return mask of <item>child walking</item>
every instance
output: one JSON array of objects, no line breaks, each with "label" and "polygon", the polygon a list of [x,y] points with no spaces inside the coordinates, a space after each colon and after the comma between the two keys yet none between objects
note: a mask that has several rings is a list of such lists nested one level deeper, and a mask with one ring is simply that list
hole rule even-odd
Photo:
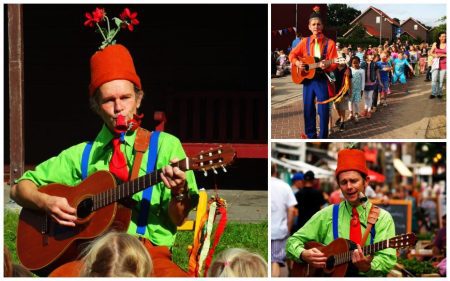
[{"label": "child walking", "polygon": [[390,91],[389,86],[389,74],[392,69],[392,65],[391,64],[388,60],[388,55],[386,51],[383,51],[380,56],[381,60],[377,62],[379,71],[378,81],[381,89],[380,94],[380,98],[382,101],[383,106],[387,106],[387,95],[388,95]]},{"label": "child walking", "polygon": [[373,53],[369,49],[364,56],[365,60],[361,65],[361,69],[364,69],[365,73],[365,77],[364,96],[364,110],[361,115],[361,116],[365,117],[369,119],[371,118],[371,109],[373,100],[373,95],[375,88],[377,79],[378,71],[376,64],[373,61]]},{"label": "child walking", "polygon": [[406,78],[405,75],[405,67],[408,66],[411,71],[414,72],[411,66],[403,56],[403,52],[399,52],[398,54],[398,58],[394,60],[394,67],[393,84],[397,83],[397,79],[402,85],[403,90],[406,94],[410,93],[408,91]]},{"label": "child walking", "polygon": [[[350,79],[350,82],[352,77],[350,68],[347,65],[345,59],[341,59],[337,67],[333,72],[336,80],[335,83],[335,95],[337,95],[344,85],[346,79]],[[343,96],[340,101],[334,103],[337,112],[339,117],[336,122],[336,126],[339,126],[339,131],[344,131],[345,112],[349,105],[349,98],[348,93],[351,93],[351,82],[350,87],[348,91],[342,94]]]},{"label": "child walking", "polygon": [[360,68],[360,60],[358,56],[354,56],[351,61],[351,66],[352,64],[351,70],[352,74],[351,85],[351,95],[349,105],[350,115],[348,120],[355,120],[355,122],[358,122],[359,112],[359,105],[365,84],[365,74],[364,70]]}]

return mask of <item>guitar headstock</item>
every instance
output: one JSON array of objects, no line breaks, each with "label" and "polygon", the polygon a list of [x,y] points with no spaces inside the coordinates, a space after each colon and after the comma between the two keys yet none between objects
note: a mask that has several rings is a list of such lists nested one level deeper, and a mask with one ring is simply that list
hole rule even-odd
[{"label": "guitar headstock", "polygon": [[203,171],[205,176],[207,176],[207,171],[212,169],[216,175],[218,171],[215,169],[221,168],[225,173],[226,171],[225,166],[229,164],[235,159],[236,153],[234,149],[229,145],[224,145],[226,146],[221,146],[204,151],[201,152],[195,156],[188,159],[190,160],[189,167],[190,169],[199,171]]},{"label": "guitar headstock", "polygon": [[404,234],[396,236],[388,240],[389,242],[389,247],[394,248],[403,248],[416,245],[417,239],[417,238],[415,234],[413,233],[407,233],[409,234]]}]

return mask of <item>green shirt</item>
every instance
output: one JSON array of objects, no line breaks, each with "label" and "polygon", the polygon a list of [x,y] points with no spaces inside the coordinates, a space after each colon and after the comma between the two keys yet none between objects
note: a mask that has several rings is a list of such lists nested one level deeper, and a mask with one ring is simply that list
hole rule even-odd
[{"label": "green shirt", "polygon": [[[57,156],[53,157],[38,165],[34,171],[27,171],[18,181],[26,179],[33,181],[38,187],[52,183],[57,183],[72,186],[79,184],[82,181],[81,176],[81,164],[82,154],[86,145],[85,142],[69,148],[63,151]],[[146,230],[144,236],[150,240],[153,244],[171,247],[174,243],[177,227],[172,222],[168,214],[168,206],[171,199],[171,191],[161,182],[153,187]],[[112,147],[111,142],[113,135],[104,124],[103,127],[93,143],[92,149],[90,153],[88,168],[88,175],[100,170],[109,170],[109,163],[112,156]],[[186,156],[179,140],[175,137],[161,131],[158,142],[158,151],[156,167],[158,169],[168,165],[173,158],[184,159]],[[121,148],[127,160],[128,166],[128,170],[131,171],[135,156],[133,147],[136,136],[136,132],[130,132],[125,137],[125,143],[121,144]],[[132,213],[132,220],[128,229],[128,233],[132,234],[136,234],[136,225],[140,208],[140,202],[142,198],[142,191],[133,195],[133,199],[138,202]],[[193,171],[186,171],[186,178],[190,195],[198,194],[198,190]],[[143,158],[139,173],[139,177],[145,175],[147,166],[148,154],[148,149]]]},{"label": "green shirt", "polygon": [[[304,249],[304,243],[311,241],[315,241],[327,245],[334,241],[333,232],[333,225],[332,220],[333,204],[319,211],[300,229],[288,239],[286,247],[287,257],[297,262],[303,262],[299,258]],[[381,251],[376,252],[371,263],[371,270],[364,275],[375,276],[386,275],[394,266],[396,262],[396,249],[388,248]],[[374,240],[374,243],[395,237],[395,227],[394,222],[390,214],[384,210],[380,209],[379,217],[374,227],[376,232]],[[350,222],[352,215],[352,207],[345,201],[340,203],[338,218],[338,233],[340,238],[349,239],[350,226]],[[357,207],[359,218],[363,225],[367,225],[367,219],[372,204],[368,201],[365,208],[361,205]],[[365,244],[370,246],[370,234]],[[365,226],[361,226],[362,234],[365,230]]]}]

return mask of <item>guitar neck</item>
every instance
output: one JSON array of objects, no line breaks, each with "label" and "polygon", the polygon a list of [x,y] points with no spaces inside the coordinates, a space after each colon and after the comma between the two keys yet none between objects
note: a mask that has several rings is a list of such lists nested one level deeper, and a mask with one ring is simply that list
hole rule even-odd
[{"label": "guitar neck", "polygon": [[[310,64],[308,65],[309,69],[312,69],[319,68],[320,62],[318,62],[316,63]],[[332,63],[335,61],[332,59],[328,60],[325,60],[323,61],[325,64]]]},{"label": "guitar neck", "polygon": [[[130,196],[141,191],[162,181],[160,175],[163,169],[159,169],[153,172],[137,178],[133,180],[120,184],[116,187],[97,194],[93,198],[94,203],[93,210],[96,210]],[[189,158],[186,158],[175,163],[169,164],[173,167],[178,167],[181,171],[186,171],[190,169]]]},{"label": "guitar neck", "polygon": [[[389,244],[389,240],[385,240],[372,244],[374,245],[368,245],[363,247],[362,249],[364,256],[370,255],[376,252],[383,250],[387,248],[390,248]],[[349,251],[336,255],[335,258],[336,261],[335,264],[336,265],[347,263],[352,261],[352,255],[353,251]]]}]

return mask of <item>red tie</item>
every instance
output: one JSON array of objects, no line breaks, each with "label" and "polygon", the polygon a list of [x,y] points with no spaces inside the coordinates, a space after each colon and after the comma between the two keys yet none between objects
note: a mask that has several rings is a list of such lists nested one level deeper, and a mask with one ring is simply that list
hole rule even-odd
[{"label": "red tie", "polygon": [[128,181],[128,169],[126,160],[124,155],[120,149],[120,136],[116,136],[118,137],[113,138],[112,142],[113,144],[113,153],[109,166],[110,172],[114,174],[119,179],[124,182]]},{"label": "red tie", "polygon": [[362,237],[361,228],[360,224],[359,217],[356,207],[353,207],[352,210],[352,218],[350,222],[350,240],[360,245]]}]

